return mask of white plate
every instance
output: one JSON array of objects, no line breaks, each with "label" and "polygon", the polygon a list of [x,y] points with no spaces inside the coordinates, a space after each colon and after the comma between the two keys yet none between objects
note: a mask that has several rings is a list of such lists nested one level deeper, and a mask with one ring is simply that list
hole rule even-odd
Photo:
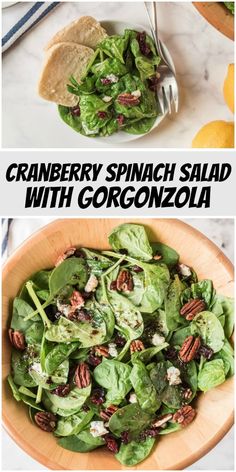
[{"label": "white plate", "polygon": [[2,6],[3,10],[5,8],[7,8],[14,5],[15,4],[20,2],[2,2]]},{"label": "white plate", "polygon": [[[121,131],[115,133],[107,137],[89,138],[90,140],[93,139],[99,142],[106,142],[110,144],[120,144],[136,140],[149,133],[160,124],[167,114],[167,112],[163,115],[158,116],[151,130],[147,133],[138,135],[126,133]],[[104,28],[105,28],[109,35],[118,34],[122,35],[125,29],[132,29],[140,32],[145,31],[151,35],[149,28],[139,25],[132,23],[125,22],[116,20],[113,21],[109,20],[105,20],[100,22]],[[174,72],[175,72],[174,64],[171,56],[166,46],[162,43],[163,48],[168,62],[171,66]]]}]

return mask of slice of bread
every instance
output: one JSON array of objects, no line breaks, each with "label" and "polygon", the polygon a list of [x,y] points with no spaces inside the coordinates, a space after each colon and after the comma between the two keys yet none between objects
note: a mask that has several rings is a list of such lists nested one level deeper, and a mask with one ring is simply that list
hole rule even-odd
[{"label": "slice of bread", "polygon": [[72,94],[67,91],[67,84],[69,83],[69,79],[72,74],[79,83],[81,76],[82,75],[91,58],[94,53],[93,49],[71,42],[62,42],[52,46],[47,52],[43,69],[39,82],[38,89],[39,95],[45,99],[66,106],[75,106],[78,102],[78,97]]},{"label": "slice of bread", "polygon": [[57,43],[64,42],[72,42],[86,46],[95,49],[97,45],[101,40],[107,36],[107,34],[105,30],[100,24],[97,20],[89,16],[84,16],[74,21],[67,26],[61,30],[50,40],[45,49],[47,50]]}]

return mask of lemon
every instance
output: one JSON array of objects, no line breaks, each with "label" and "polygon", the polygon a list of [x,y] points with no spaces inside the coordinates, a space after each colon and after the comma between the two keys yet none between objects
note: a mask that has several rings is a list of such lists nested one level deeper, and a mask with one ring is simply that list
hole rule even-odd
[{"label": "lemon", "polygon": [[216,121],[212,121],[203,126],[199,131],[194,138],[192,142],[192,148],[230,148],[234,147],[234,122]]},{"label": "lemon", "polygon": [[225,101],[231,111],[234,113],[234,64],[229,64],[228,68],[227,75],[224,82],[223,91]]}]

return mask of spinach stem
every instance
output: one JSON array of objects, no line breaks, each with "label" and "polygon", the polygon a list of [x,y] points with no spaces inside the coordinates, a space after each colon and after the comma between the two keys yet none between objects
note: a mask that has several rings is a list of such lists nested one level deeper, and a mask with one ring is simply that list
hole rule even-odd
[{"label": "spinach stem", "polygon": [[51,324],[51,323],[46,314],[43,308],[45,304],[43,305],[42,306],[33,288],[33,284],[32,281],[28,281],[26,284],[26,289],[27,287],[28,292],[32,299],[44,323],[47,327],[48,328],[50,328]]},{"label": "spinach stem", "polygon": [[35,398],[37,397],[35,393],[34,393],[29,389],[23,386],[22,385],[19,389],[19,392],[25,395],[30,397]]},{"label": "spinach stem", "polygon": [[[25,317],[24,316],[24,321],[27,321],[31,319],[36,315],[39,313],[39,309],[36,309],[36,310]],[[51,300],[52,299],[48,300],[42,305],[41,306],[43,309],[47,307],[50,304]]]},{"label": "spinach stem", "polygon": [[114,251],[102,251],[102,254],[115,258],[121,259],[123,257],[122,261],[123,260],[125,260],[131,263],[132,264],[137,265],[141,267],[142,267],[143,263],[143,261],[140,261],[131,257],[127,255],[123,255],[122,257],[122,254],[113,252]]},{"label": "spinach stem", "polygon": [[115,264],[114,264],[104,272],[101,276],[101,281],[103,292],[103,293],[106,303],[110,305],[107,293],[107,291],[105,283],[105,277],[111,272],[124,260],[125,256],[123,254]]},{"label": "spinach stem", "polygon": [[42,386],[39,385],[38,387],[36,399],[35,401],[37,404],[41,402],[42,398],[42,394],[43,390]]}]

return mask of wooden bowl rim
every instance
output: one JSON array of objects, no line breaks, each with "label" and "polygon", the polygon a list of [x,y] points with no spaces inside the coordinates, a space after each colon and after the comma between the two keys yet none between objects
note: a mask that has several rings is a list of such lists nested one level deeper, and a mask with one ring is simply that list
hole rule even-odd
[{"label": "wooden bowl rim", "polygon": [[[234,409],[232,404],[232,409],[224,423],[221,427],[211,439],[200,447],[196,452],[192,452],[188,457],[175,464],[172,470],[179,470],[184,469],[194,463],[216,446],[227,433],[234,424]],[[52,227],[54,230],[63,223],[78,220],[76,221],[85,220],[88,218],[60,218],[47,224],[33,233],[19,245],[4,264],[2,270],[2,285],[9,269],[13,267],[18,254],[26,252],[31,241],[37,242],[41,237],[42,230],[50,235]],[[55,461],[51,461],[49,457],[45,457],[27,441],[23,437],[20,433],[13,432],[11,424],[12,423],[4,413],[3,403],[2,406],[2,418],[4,428],[17,445],[22,449],[30,456],[44,466],[53,470],[69,470],[61,466],[58,467]],[[211,252],[216,256],[221,255],[222,264],[226,269],[231,279],[234,280],[234,267],[232,263],[219,247],[200,231],[180,219],[168,218],[168,221],[180,227],[185,228],[187,232],[199,237],[209,245]],[[145,220],[155,219],[156,222],[165,220],[165,218],[153,218],[145,217],[141,219],[137,218],[119,218],[119,224],[122,219],[124,223],[135,223],[145,225]],[[112,220],[116,221],[116,218],[89,218],[94,222],[100,220]],[[139,465],[135,467],[127,467],[127,470],[132,469],[139,469]]]}]

